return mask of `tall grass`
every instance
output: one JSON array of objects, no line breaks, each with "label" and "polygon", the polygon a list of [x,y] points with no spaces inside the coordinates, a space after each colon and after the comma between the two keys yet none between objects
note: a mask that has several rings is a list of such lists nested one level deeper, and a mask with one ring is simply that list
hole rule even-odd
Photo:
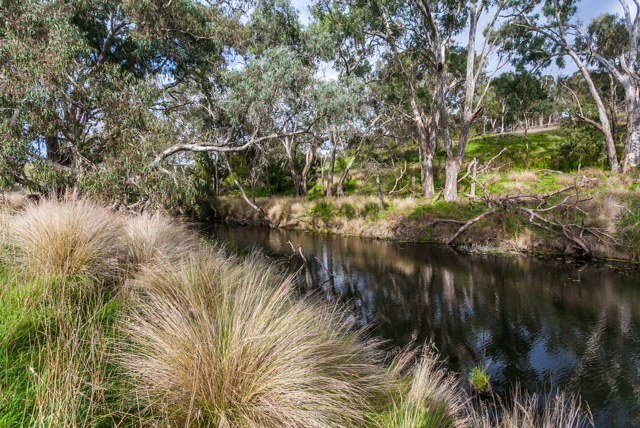
[{"label": "tall grass", "polygon": [[198,237],[184,224],[158,212],[151,214],[145,212],[125,219],[124,224],[124,238],[128,251],[128,260],[136,265],[145,265],[153,262],[160,258],[176,261],[195,250],[198,244]]},{"label": "tall grass", "polygon": [[42,277],[69,276],[82,275],[98,281],[112,280],[118,277],[122,270],[121,262],[125,249],[122,239],[122,225],[119,217],[103,205],[84,199],[69,198],[65,200],[45,199],[39,203],[27,206],[23,211],[15,215],[11,227],[11,240],[18,253],[19,261],[25,269],[32,273]]},{"label": "tall grass", "polygon": [[118,381],[113,374],[115,367],[113,356],[114,352],[114,342],[118,334],[115,322],[117,318],[118,303],[103,296],[94,295],[82,305],[76,305],[71,301],[57,302],[58,307],[48,319],[43,331],[44,335],[39,351],[34,357],[34,364],[29,369],[35,389],[33,418],[39,426],[74,427],[105,426],[113,425],[124,416],[123,401],[119,398]]},{"label": "tall grass", "polygon": [[494,427],[499,428],[556,428],[560,427],[573,428],[594,427],[592,416],[589,410],[584,408],[576,397],[559,393],[545,399],[537,394],[524,394],[518,385],[513,392],[510,406],[499,400],[488,405],[484,404],[475,409],[470,426],[480,428]]},{"label": "tall grass", "polygon": [[[15,272],[3,272],[0,276],[0,427],[27,426],[72,427],[113,426],[126,412],[122,410],[117,378],[112,375],[114,369],[112,348],[116,339],[117,302],[104,293],[95,292],[100,287],[92,287],[88,278],[61,278],[47,279],[27,277]],[[49,293],[50,289],[79,291],[94,290],[90,293]],[[63,281],[83,282],[84,284],[59,284]],[[48,281],[57,281],[55,285],[47,284]]]},{"label": "tall grass", "polygon": [[239,427],[327,427],[362,426],[377,400],[381,399],[388,389],[389,379],[380,362],[380,355],[375,343],[364,339],[360,333],[349,333],[349,327],[338,308],[295,298],[292,278],[279,273],[254,256],[246,260],[225,259],[213,250],[205,250],[176,266],[168,264],[144,270],[131,285],[136,298],[135,309],[125,325],[132,345],[122,361],[134,382],[135,400],[145,404],[161,425]]},{"label": "tall grass", "polygon": [[398,384],[396,394],[389,408],[374,418],[376,428],[411,428],[415,427],[428,428],[467,427],[469,422],[469,413],[471,409],[467,395],[455,375],[447,371],[435,355],[425,349],[416,363],[412,363],[416,353],[412,351],[402,351],[392,364],[391,372],[395,377]]}]

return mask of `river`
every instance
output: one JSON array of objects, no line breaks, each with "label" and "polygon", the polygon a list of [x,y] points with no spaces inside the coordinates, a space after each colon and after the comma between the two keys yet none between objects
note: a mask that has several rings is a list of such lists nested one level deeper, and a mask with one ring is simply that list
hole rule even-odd
[{"label": "river", "polygon": [[301,256],[292,257],[292,246],[301,249],[308,263],[306,282],[328,299],[344,299],[356,310],[358,322],[370,327],[373,333],[387,340],[389,346],[431,342],[454,370],[464,377],[473,366],[487,366],[493,390],[504,395],[517,381],[529,391],[550,391],[556,388],[579,395],[590,407],[598,427],[640,427],[640,272],[630,270],[626,272],[604,266],[578,265],[559,260],[462,254],[444,246],[399,243],[259,228],[239,228],[217,227],[212,231],[220,242],[242,251],[256,249],[283,260],[295,269],[303,265]]}]

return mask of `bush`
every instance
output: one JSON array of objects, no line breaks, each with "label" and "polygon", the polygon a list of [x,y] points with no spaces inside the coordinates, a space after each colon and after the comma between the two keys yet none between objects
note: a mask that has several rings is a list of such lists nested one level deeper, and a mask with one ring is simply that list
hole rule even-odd
[{"label": "bush", "polygon": [[581,168],[594,166],[603,167],[607,166],[604,140],[601,134],[591,126],[581,123],[576,122],[563,127],[564,138],[559,142],[555,150],[556,152],[553,158],[553,167],[564,171],[575,170]]},{"label": "bush", "polygon": [[112,280],[118,277],[121,271],[120,263],[123,257],[125,248],[121,239],[122,233],[122,224],[119,216],[101,204],[82,199],[67,198],[63,200],[45,199],[38,204],[29,205],[24,211],[16,215],[11,224],[11,240],[16,249],[20,261],[28,271],[38,276],[50,277],[59,276],[86,276],[98,281]]},{"label": "bush", "polygon": [[177,265],[166,264],[152,268],[144,268],[138,278],[130,284],[134,303],[125,328],[132,346],[126,350],[122,364],[133,381],[134,400],[149,408],[158,425],[184,426],[259,427],[319,427],[361,426],[376,399],[387,391],[388,379],[385,371],[378,363],[380,356],[375,343],[366,340],[358,333],[348,333],[349,326],[338,309],[304,300],[296,299],[293,280],[267,267],[265,263],[254,257],[244,261],[223,258],[219,253],[204,250]]}]

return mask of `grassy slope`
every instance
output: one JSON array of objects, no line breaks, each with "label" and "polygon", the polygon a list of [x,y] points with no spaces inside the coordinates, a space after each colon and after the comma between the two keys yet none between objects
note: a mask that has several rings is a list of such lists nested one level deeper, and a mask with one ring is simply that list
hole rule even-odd
[{"label": "grassy slope", "polygon": [[[377,200],[375,185],[371,173],[353,168],[346,189],[347,197],[328,201],[322,199],[319,184],[314,185],[307,199],[284,197],[260,200],[272,223],[280,227],[399,240],[444,242],[459,228],[459,224],[433,221],[441,219],[467,221],[487,210],[487,206],[464,197],[458,203],[446,203],[442,199],[426,200],[420,197],[420,170],[415,147],[394,150],[396,159],[389,158],[388,151],[366,154],[394,167],[379,172],[383,187],[387,191],[392,189],[401,168],[406,164],[406,172],[397,188],[402,190],[387,198],[387,207],[382,211]],[[591,199],[580,204],[586,214],[576,215],[558,212],[555,218],[599,228],[615,237],[620,245],[594,244],[598,258],[636,259],[640,250],[640,195],[636,181],[631,177],[614,176],[599,168],[586,168],[579,171],[560,171],[553,169],[559,156],[558,145],[563,139],[563,130],[552,130],[529,135],[529,156],[527,156],[524,135],[491,135],[474,138],[469,144],[466,157],[467,163],[477,157],[480,167],[492,160],[490,171],[480,175],[477,195],[494,197],[511,195],[548,194],[567,187],[586,178],[592,181],[589,188],[581,191],[581,199]],[[565,239],[545,229],[531,225],[526,217],[514,210],[501,210],[475,224],[455,243],[483,251],[508,251],[557,254],[574,251]],[[221,211],[228,220],[257,221],[256,217],[242,202],[232,196],[221,200]],[[438,153],[436,188],[443,187],[443,155]],[[460,182],[460,194],[469,193],[471,183],[468,178]],[[338,170],[346,162],[337,162]]]}]

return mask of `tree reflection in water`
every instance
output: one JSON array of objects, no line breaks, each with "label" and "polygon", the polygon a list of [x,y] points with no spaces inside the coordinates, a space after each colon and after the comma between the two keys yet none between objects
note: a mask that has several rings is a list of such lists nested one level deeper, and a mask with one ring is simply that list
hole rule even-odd
[{"label": "tree reflection in water", "polygon": [[[355,307],[359,321],[394,345],[404,345],[414,339],[418,342],[432,341],[454,370],[465,373],[478,363],[487,364],[494,390],[503,393],[517,381],[528,390],[559,388],[565,391],[579,394],[590,405],[598,426],[640,426],[640,275],[623,274],[601,267],[581,267],[562,262],[524,258],[506,258],[460,254],[446,247],[414,244],[400,244],[354,238],[252,228],[216,228],[214,233],[220,240],[242,249],[254,247],[275,256],[292,254],[291,244],[301,248],[307,263],[301,274],[310,288],[329,299],[341,297]],[[301,257],[292,257],[292,267],[299,268],[303,262]]]}]

